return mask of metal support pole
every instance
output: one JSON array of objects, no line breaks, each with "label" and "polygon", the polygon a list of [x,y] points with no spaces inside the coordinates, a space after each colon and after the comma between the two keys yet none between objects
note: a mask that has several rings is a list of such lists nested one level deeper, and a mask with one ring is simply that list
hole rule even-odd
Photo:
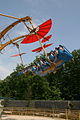
[{"label": "metal support pole", "polygon": [[14,43],[13,42],[14,46],[15,44],[18,50],[21,62],[22,66],[23,65],[23,61],[20,50],[19,45],[16,43]]},{"label": "metal support pole", "polygon": [[37,37],[42,48],[46,57],[47,57],[47,54],[45,50],[43,45],[42,44],[38,35],[37,33]]}]

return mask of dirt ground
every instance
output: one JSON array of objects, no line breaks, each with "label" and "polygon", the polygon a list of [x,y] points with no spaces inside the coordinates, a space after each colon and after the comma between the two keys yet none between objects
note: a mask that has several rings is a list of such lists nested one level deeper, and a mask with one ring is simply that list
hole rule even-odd
[{"label": "dirt ground", "polygon": [[45,117],[33,116],[27,116],[15,115],[3,115],[0,120],[64,120],[66,119],[55,118]]}]

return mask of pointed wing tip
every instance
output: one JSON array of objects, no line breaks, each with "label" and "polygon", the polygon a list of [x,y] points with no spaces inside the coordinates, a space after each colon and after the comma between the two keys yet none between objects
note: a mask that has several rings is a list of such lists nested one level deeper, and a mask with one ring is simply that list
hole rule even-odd
[{"label": "pointed wing tip", "polygon": [[52,24],[52,19],[51,18],[49,19],[51,22]]},{"label": "pointed wing tip", "polygon": [[30,51],[34,52],[36,51],[32,50]]},{"label": "pointed wing tip", "polygon": [[12,57],[16,57],[14,56],[9,56]]},{"label": "pointed wing tip", "polygon": [[25,44],[24,39],[21,43],[21,44]]}]

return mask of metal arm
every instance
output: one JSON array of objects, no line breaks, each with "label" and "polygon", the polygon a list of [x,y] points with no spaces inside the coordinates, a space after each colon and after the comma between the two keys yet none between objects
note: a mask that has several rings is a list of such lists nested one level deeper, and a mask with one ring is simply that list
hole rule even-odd
[{"label": "metal arm", "polygon": [[27,16],[22,18],[18,18],[11,16],[0,14],[2,16],[13,18],[18,20],[16,21],[15,22],[11,24],[3,30],[0,32],[0,39],[11,29],[19,23],[22,22],[28,22],[32,20],[31,17]]},{"label": "metal arm", "polygon": [[0,51],[6,47],[7,45],[11,44],[15,41],[22,38],[26,37],[28,35],[23,35],[18,37],[17,37],[9,41],[4,44],[0,44]]}]

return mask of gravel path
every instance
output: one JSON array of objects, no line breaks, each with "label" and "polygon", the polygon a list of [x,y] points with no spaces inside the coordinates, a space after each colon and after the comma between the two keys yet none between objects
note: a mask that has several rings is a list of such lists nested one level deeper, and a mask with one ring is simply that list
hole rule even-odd
[{"label": "gravel path", "polygon": [[15,115],[3,115],[1,119],[2,120],[64,120],[66,119],[54,118],[45,117],[33,116],[27,116]]}]

